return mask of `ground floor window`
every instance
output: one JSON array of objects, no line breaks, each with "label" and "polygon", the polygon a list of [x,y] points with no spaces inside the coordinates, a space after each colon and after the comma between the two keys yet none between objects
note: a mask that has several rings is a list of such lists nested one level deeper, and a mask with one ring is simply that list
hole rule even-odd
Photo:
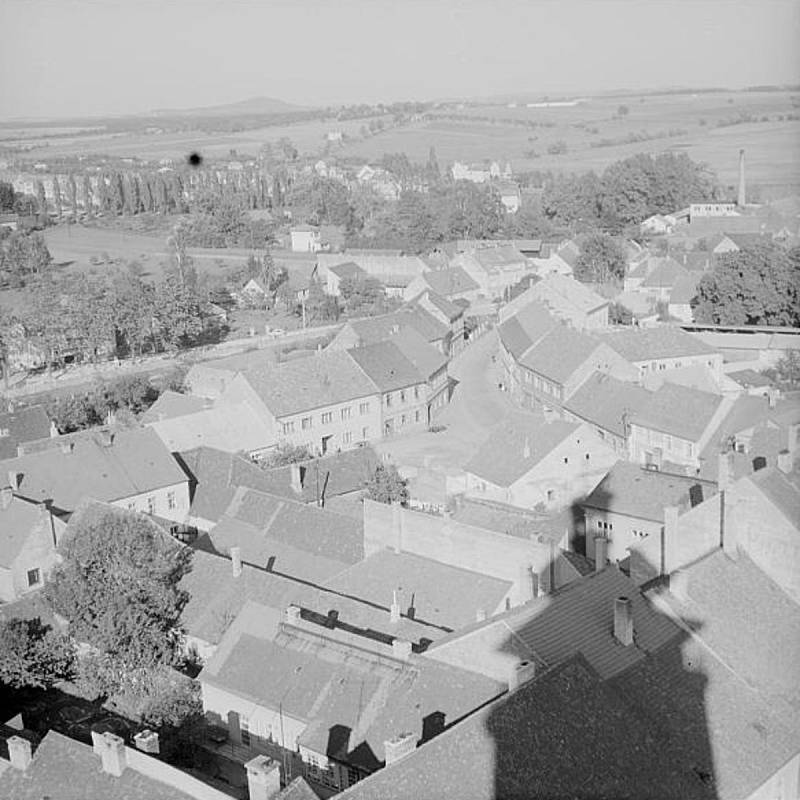
[{"label": "ground floor window", "polygon": [[28,586],[31,587],[37,585],[41,583],[41,574],[40,569],[37,568],[27,571],[27,576]]}]

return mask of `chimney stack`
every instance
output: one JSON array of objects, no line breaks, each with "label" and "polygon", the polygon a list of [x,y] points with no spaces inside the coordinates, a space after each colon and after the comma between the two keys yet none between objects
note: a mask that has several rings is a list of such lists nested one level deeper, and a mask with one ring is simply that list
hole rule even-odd
[{"label": "chimney stack", "polygon": [[687,603],[689,600],[689,574],[684,570],[677,570],[669,575],[669,589],[671,594],[681,603]]},{"label": "chimney stack", "polygon": [[614,636],[617,641],[625,646],[630,646],[633,642],[633,633],[632,601],[628,597],[623,596],[616,598],[614,604]]},{"label": "chimney stack", "polygon": [[399,554],[402,552],[403,544],[403,522],[402,509],[399,501],[394,501],[391,506],[392,510],[392,525],[394,533],[394,547],[395,553]]},{"label": "chimney stack", "polygon": [[160,753],[159,734],[151,730],[147,729],[137,733],[134,737],[134,743],[137,749],[143,752],[150,754],[158,755]]},{"label": "chimney stack", "polygon": [[232,566],[232,572],[234,577],[237,578],[241,575],[242,569],[241,548],[237,546],[230,547],[230,554]]},{"label": "chimney stack", "polygon": [[738,207],[744,207],[746,203],[745,166],[745,150],[740,148],[739,155],[739,181],[737,203]]},{"label": "chimney stack", "polygon": [[392,643],[392,656],[398,660],[405,661],[409,661],[412,651],[412,645],[410,641],[395,638]]},{"label": "chimney stack", "polygon": [[780,471],[786,474],[792,473],[793,463],[792,455],[789,450],[783,450],[778,453],[777,460],[777,465]]},{"label": "chimney stack", "polygon": [[50,436],[51,438],[55,438],[59,436],[60,435],[57,427],[54,421],[50,421]]},{"label": "chimney stack", "polygon": [[4,510],[8,508],[11,504],[13,500],[13,489],[9,486],[4,486],[0,491],[0,509]]},{"label": "chimney stack", "polygon": [[9,470],[8,473],[8,485],[15,491],[19,489],[20,485],[20,474],[14,470]]},{"label": "chimney stack", "polygon": [[103,771],[116,777],[121,777],[127,766],[127,755],[124,741],[121,737],[109,732],[97,735],[92,737],[95,743],[95,751],[99,750]]},{"label": "chimney stack", "polygon": [[528,660],[523,660],[513,666],[509,674],[508,685],[509,692],[513,692],[534,678],[536,673],[535,663]]},{"label": "chimney stack", "polygon": [[269,800],[280,792],[281,788],[280,763],[265,755],[259,755],[244,764],[247,773],[248,795],[251,800]]},{"label": "chimney stack", "polygon": [[410,732],[405,732],[399,734],[391,739],[384,741],[385,759],[385,765],[387,766],[397,761],[413,752],[416,748],[416,743],[417,739],[416,735]]},{"label": "chimney stack", "polygon": [[666,506],[664,509],[664,523],[662,537],[662,555],[661,574],[664,575],[670,574],[678,565],[677,548],[677,543],[679,524],[679,506]]},{"label": "chimney stack", "polygon": [[603,536],[594,536],[594,549],[595,571],[598,572],[604,569],[607,564],[607,539]]},{"label": "chimney stack", "polygon": [[301,607],[294,605],[290,605],[286,608],[285,615],[285,622],[291,625],[299,625],[301,621]]},{"label": "chimney stack", "polygon": [[523,448],[523,458],[527,460],[531,455],[530,447],[528,438],[526,436]]},{"label": "chimney stack", "polygon": [[19,736],[10,736],[7,741],[9,756],[9,760],[12,766],[18,770],[25,771],[31,762],[32,758],[32,750],[31,743],[27,740]]},{"label": "chimney stack", "polygon": [[393,589],[393,594],[392,601],[390,609],[390,623],[396,624],[400,622],[401,618],[401,611],[397,596],[397,591]]},{"label": "chimney stack", "polygon": [[72,454],[74,447],[74,441],[61,441],[59,445],[60,449],[63,454]]},{"label": "chimney stack", "polygon": [[529,602],[537,597],[538,587],[538,576],[533,572],[532,567],[528,564],[521,564],[519,570],[519,592],[520,604],[524,604]]}]

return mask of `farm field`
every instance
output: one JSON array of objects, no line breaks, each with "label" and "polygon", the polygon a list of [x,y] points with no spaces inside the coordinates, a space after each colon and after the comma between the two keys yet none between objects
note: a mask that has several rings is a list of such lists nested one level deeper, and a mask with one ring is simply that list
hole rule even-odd
[{"label": "farm field", "polygon": [[[457,160],[510,162],[514,171],[547,170],[570,172],[605,169],[610,163],[640,152],[685,151],[691,158],[707,162],[726,186],[735,183],[738,173],[738,149],[746,148],[748,183],[760,186],[766,196],[784,194],[800,188],[800,121],[776,119],[798,111],[798,97],[787,92],[741,92],[731,93],[665,96],[625,97],[590,99],[575,106],[550,108],[499,105],[471,106],[438,114],[433,120],[407,127],[393,129],[366,140],[347,143],[341,152],[350,157],[377,159],[387,152],[405,152],[411,160],[426,161],[431,146],[435,147],[440,165]],[[736,120],[740,114],[770,119],[717,127],[718,122]],[[548,147],[561,140],[568,146],[564,155],[548,154]],[[624,142],[630,135],[660,136],[642,141]],[[615,115],[620,104],[628,107],[628,113],[620,118]],[[591,146],[603,139],[621,142],[608,146]],[[536,123],[535,128],[517,123]],[[664,135],[683,130],[682,135]]]}]

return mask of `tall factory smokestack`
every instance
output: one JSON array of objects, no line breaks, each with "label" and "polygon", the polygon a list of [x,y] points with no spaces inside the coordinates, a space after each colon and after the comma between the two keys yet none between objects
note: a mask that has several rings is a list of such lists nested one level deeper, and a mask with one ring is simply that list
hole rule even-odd
[{"label": "tall factory smokestack", "polygon": [[740,148],[739,155],[739,181],[737,203],[738,207],[744,207],[746,203],[745,165],[745,150]]}]

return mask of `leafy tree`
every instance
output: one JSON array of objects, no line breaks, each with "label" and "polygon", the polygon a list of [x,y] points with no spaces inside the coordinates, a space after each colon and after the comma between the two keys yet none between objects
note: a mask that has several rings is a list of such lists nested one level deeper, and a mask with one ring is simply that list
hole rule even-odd
[{"label": "leafy tree", "polygon": [[720,256],[711,272],[703,276],[698,286],[694,309],[695,319],[699,322],[736,325],[777,325],[800,326],[800,247],[787,252],[777,244],[770,242],[749,247]]},{"label": "leafy tree", "polygon": [[41,180],[37,181],[35,186],[37,207],[39,215],[46,215],[48,210],[47,205],[45,189]]},{"label": "leafy tree", "polygon": [[67,191],[72,212],[73,219],[77,219],[78,213],[78,193],[76,180],[74,174],[70,173],[68,177],[67,186]]},{"label": "leafy tree", "polygon": [[323,289],[319,278],[314,277],[309,284],[309,289],[307,298],[305,301],[306,319],[308,323],[321,323],[338,320],[341,310],[336,298],[327,294]]},{"label": "leafy tree", "polygon": [[435,146],[430,146],[429,155],[426,170],[426,176],[429,182],[434,184],[439,182],[441,179],[441,172],[436,153]]},{"label": "leafy tree", "polygon": [[0,181],[0,211],[6,212],[14,209],[16,198],[16,194],[11,183],[4,181]]},{"label": "leafy tree", "polygon": [[120,270],[112,276],[111,291],[114,324],[123,348],[135,355],[141,355],[149,338],[154,349],[156,345],[156,297],[155,288],[128,270]]},{"label": "leafy tree", "polygon": [[345,309],[350,313],[380,314],[387,310],[386,295],[383,286],[379,280],[371,275],[362,279],[354,278],[345,278],[339,283],[340,295],[345,305]]},{"label": "leafy tree", "polygon": [[15,688],[28,687],[37,687],[48,688],[58,681],[70,679],[74,675],[75,657],[74,648],[70,640],[47,625],[43,625],[39,618],[29,619],[12,618],[0,621],[0,681]]},{"label": "leafy tree", "polygon": [[177,657],[177,637],[180,615],[187,598],[177,585],[189,567],[191,551],[165,535],[145,517],[110,508],[96,515],[88,515],[79,521],[60,547],[63,562],[57,567],[44,591],[53,609],[69,621],[71,634],[80,641],[85,641],[130,669],[174,663]]},{"label": "leafy tree", "polygon": [[93,400],[86,394],[70,395],[57,397],[48,404],[48,415],[54,422],[60,433],[65,434],[102,424],[103,416]]},{"label": "leafy tree", "polygon": [[266,468],[273,468],[280,467],[309,460],[314,457],[307,446],[299,446],[286,443],[280,443],[272,453],[262,462],[262,466]]},{"label": "leafy tree", "polygon": [[619,117],[623,117],[628,115],[629,111],[629,109],[627,105],[620,105],[617,110],[617,116]]},{"label": "leafy tree", "polygon": [[402,477],[395,465],[379,463],[365,485],[367,497],[375,501],[388,504],[398,502],[402,505],[406,505],[409,499],[408,480]]},{"label": "leafy tree", "polygon": [[491,188],[477,185],[472,182],[460,180],[453,183],[435,193],[433,201],[433,210],[437,217],[440,236],[445,239],[462,238],[489,238],[499,230],[503,221],[504,210],[499,197]]},{"label": "leafy tree", "polygon": [[765,375],[779,384],[786,390],[794,390],[800,387],[800,353],[794,350],[786,351],[785,356],[778,361],[773,368],[764,371]]},{"label": "leafy tree", "polygon": [[150,382],[146,376],[140,375],[122,376],[106,386],[103,392],[103,402],[109,410],[115,411],[119,409],[126,409],[135,414],[139,414],[151,406],[158,396],[159,392]]},{"label": "leafy tree", "polygon": [[580,247],[581,251],[576,263],[575,269],[576,277],[580,280],[591,282],[605,283],[615,279],[620,280],[624,277],[626,265],[626,254],[621,244],[614,238],[604,233],[595,233],[583,237]]},{"label": "leafy tree", "polygon": [[158,326],[162,340],[175,348],[190,346],[200,337],[204,329],[204,316],[199,298],[195,290],[190,284],[182,283],[178,273],[168,273],[159,287],[156,298],[155,316],[158,322]]},{"label": "leafy tree", "polygon": [[87,217],[92,218],[94,215],[94,194],[89,176],[85,173],[81,181],[81,200]]},{"label": "leafy tree", "polygon": [[53,177],[54,208],[59,219],[63,213],[62,194],[59,180],[57,175]]},{"label": "leafy tree", "polygon": [[48,274],[52,259],[43,237],[39,232],[25,233],[18,231],[14,231],[0,243],[0,273],[4,273],[7,279],[13,287],[21,287],[37,276]]}]

